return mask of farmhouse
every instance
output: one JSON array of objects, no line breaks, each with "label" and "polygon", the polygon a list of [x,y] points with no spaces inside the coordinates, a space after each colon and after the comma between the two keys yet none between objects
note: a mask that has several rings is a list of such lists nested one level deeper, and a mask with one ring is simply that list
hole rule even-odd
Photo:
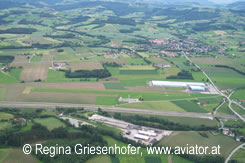
[{"label": "farmhouse", "polygon": [[23,118],[17,118],[16,117],[15,122],[24,122],[27,121]]},{"label": "farmhouse", "polygon": [[69,69],[69,67],[68,63],[64,62],[58,62],[54,63],[53,61],[52,65],[53,66],[49,68],[55,70],[65,70]]},{"label": "farmhouse", "polygon": [[157,64],[156,67],[161,69],[166,68],[170,68],[172,66],[169,64]]},{"label": "farmhouse", "polygon": [[200,101],[196,104],[203,106],[207,106],[207,103],[203,102],[204,101]]}]

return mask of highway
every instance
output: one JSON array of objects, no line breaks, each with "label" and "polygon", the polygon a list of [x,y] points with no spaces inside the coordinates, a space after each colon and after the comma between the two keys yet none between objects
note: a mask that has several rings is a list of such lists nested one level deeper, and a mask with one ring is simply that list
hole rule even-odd
[{"label": "highway", "polygon": [[175,112],[156,110],[149,110],[145,109],[129,108],[115,107],[103,106],[93,105],[77,104],[57,103],[38,103],[18,102],[10,102],[4,101],[6,102],[0,102],[0,107],[2,108],[6,107],[13,108],[39,108],[50,109],[54,109],[58,107],[67,108],[83,108],[86,110],[93,111],[97,111],[99,107],[100,108],[105,111],[114,112],[130,113],[139,114],[158,115],[169,116],[186,117],[199,118],[203,118],[212,119],[216,117],[218,118],[233,119],[237,119],[237,117],[233,115],[222,115],[218,114],[214,115],[209,113],[204,113],[184,112]]}]

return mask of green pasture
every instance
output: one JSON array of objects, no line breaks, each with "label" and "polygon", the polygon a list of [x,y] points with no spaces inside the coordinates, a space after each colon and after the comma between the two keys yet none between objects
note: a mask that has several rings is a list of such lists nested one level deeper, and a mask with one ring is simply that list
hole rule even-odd
[{"label": "green pasture", "polygon": [[14,116],[11,114],[3,112],[0,112],[0,120],[8,120],[13,118]]},{"label": "green pasture", "polygon": [[9,148],[0,148],[0,162],[3,162],[7,157],[11,149]]},{"label": "green pasture", "polygon": [[191,101],[187,100],[181,100],[177,101],[173,101],[173,103],[182,108],[186,111],[189,112],[197,112],[202,113],[206,113],[209,111],[207,111],[198,105],[196,101],[192,100]]},{"label": "green pasture", "polygon": [[20,78],[20,74],[22,70],[21,68],[17,68],[15,69],[11,69],[10,72],[4,72],[6,73],[0,72],[0,84],[7,84],[14,83],[18,83]]},{"label": "green pasture", "polygon": [[244,163],[245,161],[245,156],[244,158],[245,154],[245,149],[243,148],[240,149],[234,153],[234,154],[231,158],[231,160],[236,160],[237,162],[238,163]]},{"label": "green pasture", "polygon": [[235,92],[231,97],[231,99],[236,100],[237,99],[241,100],[245,100],[245,89],[241,89],[236,91]]},{"label": "green pasture", "polygon": [[40,55],[36,55],[31,58],[31,62],[40,62],[42,58],[42,56]]},{"label": "green pasture", "polygon": [[118,104],[118,98],[117,97],[107,96],[97,96],[96,99],[96,105],[106,105],[110,106]]},{"label": "green pasture", "polygon": [[0,88],[0,101],[3,101],[5,96],[6,90],[6,88]]},{"label": "green pasture", "polygon": [[121,90],[125,89],[123,85],[120,83],[104,83],[104,87],[107,89],[117,89]]},{"label": "green pasture", "polygon": [[65,82],[85,82],[83,81],[87,82],[92,81],[90,82],[94,82],[97,80],[94,78],[85,79],[83,78],[66,78],[65,76],[65,72],[61,71],[49,70],[48,72],[48,76],[46,80],[44,82],[54,83]]},{"label": "green pasture", "polygon": [[167,100],[184,99],[202,97],[210,97],[210,95],[201,94],[197,94],[179,93],[169,92],[164,93],[158,92],[144,92],[140,91],[136,92],[120,90],[91,90],[73,89],[68,89],[50,88],[33,88],[32,91],[35,92],[48,92],[73,93],[84,93],[100,95],[105,95],[103,94],[110,95],[117,95],[121,97],[126,98],[129,96],[132,98],[138,98],[142,97],[144,100],[145,101],[154,101]]},{"label": "green pasture", "polygon": [[185,112],[185,110],[184,110],[180,107],[171,102],[165,101],[163,101],[158,102],[139,102],[137,103],[123,104],[118,107],[131,108],[145,109],[152,110],[159,110],[168,111],[181,112]]},{"label": "green pasture", "polygon": [[52,117],[48,118],[37,118],[33,120],[37,123],[40,123],[41,125],[46,126],[49,130],[53,130],[55,128],[62,127],[66,127],[66,125],[62,122],[56,118]]}]

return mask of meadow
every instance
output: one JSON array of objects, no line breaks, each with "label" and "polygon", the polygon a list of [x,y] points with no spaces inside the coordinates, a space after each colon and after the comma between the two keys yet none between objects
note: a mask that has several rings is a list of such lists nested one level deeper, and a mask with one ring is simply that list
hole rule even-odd
[{"label": "meadow", "polygon": [[231,160],[235,160],[239,163],[241,163],[245,162],[245,157],[244,159],[245,151],[244,149],[239,149],[231,158]]},{"label": "meadow", "polygon": [[46,127],[50,130],[52,130],[59,127],[66,127],[66,125],[62,122],[56,118],[51,117],[49,118],[37,118],[33,120],[37,123],[41,123],[40,124]]},{"label": "meadow", "polygon": [[231,99],[235,100],[239,99],[240,100],[245,100],[245,89],[240,89],[236,91],[235,92],[231,97]]},{"label": "meadow", "polygon": [[0,120],[8,120],[13,118],[14,116],[11,114],[3,112],[0,112]]},{"label": "meadow", "polygon": [[160,93],[162,92],[140,92],[142,91],[135,92],[120,90],[91,90],[73,89],[67,89],[49,88],[32,88],[32,92],[47,92],[66,93],[81,93],[94,94],[101,95],[99,94],[114,95],[118,95],[121,97],[127,98],[130,95],[131,98],[139,98],[141,97],[145,100],[143,101],[156,101],[167,100],[184,99],[202,97],[211,97],[211,95],[199,94],[178,93],[172,92]]},{"label": "meadow", "polygon": [[206,113],[209,111],[207,111],[198,105],[197,102],[192,100],[193,101],[185,100],[180,100],[182,101],[178,100],[180,101],[173,101],[173,103],[182,108],[186,111],[189,112],[195,112]]}]

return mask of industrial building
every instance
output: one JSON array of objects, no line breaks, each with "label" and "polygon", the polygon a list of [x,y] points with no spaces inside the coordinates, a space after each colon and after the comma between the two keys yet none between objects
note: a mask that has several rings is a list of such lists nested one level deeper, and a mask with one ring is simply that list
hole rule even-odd
[{"label": "industrial building", "polygon": [[149,137],[144,135],[139,134],[135,134],[134,137],[134,138],[146,141],[150,140],[149,139]]},{"label": "industrial building", "polygon": [[194,86],[190,85],[189,87],[191,91],[205,91],[205,87],[199,86]]},{"label": "industrial building", "polygon": [[138,133],[142,135],[151,136],[155,137],[156,136],[158,135],[153,131],[147,131],[139,130]]},{"label": "industrial building", "polygon": [[183,82],[167,81],[156,81],[154,80],[150,82],[150,86],[166,87],[186,87],[186,88],[190,86],[193,86],[206,87],[206,84],[205,83],[191,82]]},{"label": "industrial building", "polygon": [[123,121],[112,118],[106,117],[99,115],[95,114],[88,118],[91,120],[95,121],[119,128],[122,130],[123,130],[123,137],[146,145],[150,145],[155,142],[161,140],[163,137],[171,135],[172,131],[163,130],[147,127],[136,125]]}]

